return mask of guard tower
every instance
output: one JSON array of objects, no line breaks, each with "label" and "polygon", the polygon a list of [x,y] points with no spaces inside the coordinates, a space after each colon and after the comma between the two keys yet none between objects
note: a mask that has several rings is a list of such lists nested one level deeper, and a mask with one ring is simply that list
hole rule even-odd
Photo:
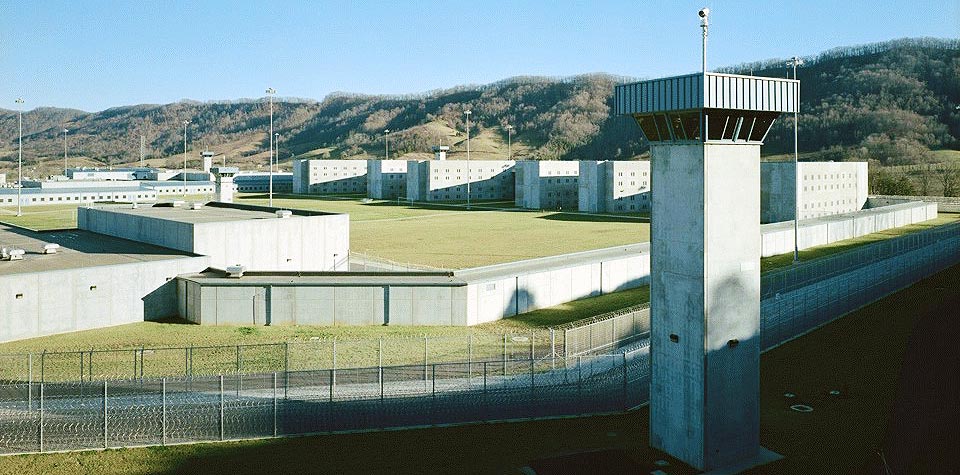
[{"label": "guard tower", "polygon": [[434,153],[434,160],[445,160],[448,152],[450,148],[449,146],[438,145],[440,146],[433,146],[432,149]]},{"label": "guard tower", "polygon": [[236,190],[236,186],[233,181],[233,177],[240,171],[237,167],[224,167],[212,167],[211,171],[215,176],[215,183],[216,201],[227,203],[232,203],[234,194]]},{"label": "guard tower", "polygon": [[201,154],[203,171],[206,173],[210,173],[211,171],[213,158],[215,155],[215,153],[210,151],[202,151]]},{"label": "guard tower", "polygon": [[650,444],[701,470],[733,466],[759,457],[759,435],[760,185],[760,148],[771,126],[781,113],[794,112],[799,104],[799,81],[706,72],[616,86],[616,113],[633,117],[650,143],[652,176],[651,283],[651,337]]}]

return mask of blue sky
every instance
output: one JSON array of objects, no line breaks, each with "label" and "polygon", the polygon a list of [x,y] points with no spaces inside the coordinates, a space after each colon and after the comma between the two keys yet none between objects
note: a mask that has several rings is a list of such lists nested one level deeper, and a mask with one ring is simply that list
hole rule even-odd
[{"label": "blue sky", "polygon": [[258,97],[271,85],[280,95],[320,99],[334,91],[370,93],[412,93],[464,84],[483,84],[518,75],[566,76],[594,71],[649,78],[699,70],[699,30],[696,12],[702,5],[712,8],[708,68],[770,58],[815,54],[829,48],[906,37],[960,37],[960,0],[864,1],[814,0],[799,2],[749,0],[737,1],[485,1],[466,2],[414,1],[382,2],[309,1],[252,2],[238,1],[46,1],[0,0],[0,108],[13,109],[16,96],[23,96],[29,109],[39,106],[71,107],[91,111],[128,104]]}]

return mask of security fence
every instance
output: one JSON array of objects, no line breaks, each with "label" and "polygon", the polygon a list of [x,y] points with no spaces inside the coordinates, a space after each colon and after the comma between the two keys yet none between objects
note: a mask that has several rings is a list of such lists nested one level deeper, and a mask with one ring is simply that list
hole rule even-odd
[{"label": "security fence", "polygon": [[268,373],[218,375],[189,378],[162,378],[0,385],[0,452],[5,454],[229,440],[342,431],[598,413],[622,411],[648,400],[649,353],[644,345],[628,353],[574,357],[430,364]]},{"label": "security fence", "polygon": [[650,313],[649,304],[645,303],[594,317],[590,319],[575,322],[567,326],[561,326],[554,330],[563,332],[563,342],[564,356],[574,356],[611,350],[638,340],[647,336],[650,329]]},{"label": "security fence", "polygon": [[853,250],[762,275],[761,308],[761,348],[770,348],[797,337],[860,307],[875,301],[955,264],[960,261],[960,224],[952,224],[902,236],[859,247]]},{"label": "security fence", "polygon": [[330,369],[478,361],[499,359],[505,361],[564,355],[563,333],[548,329],[523,333],[478,333],[456,336],[393,337],[346,339],[321,339],[259,344],[91,350],[0,355],[0,383],[77,381],[81,382],[108,379],[145,379],[163,377],[193,377],[222,374],[246,374],[311,370],[319,368]]}]

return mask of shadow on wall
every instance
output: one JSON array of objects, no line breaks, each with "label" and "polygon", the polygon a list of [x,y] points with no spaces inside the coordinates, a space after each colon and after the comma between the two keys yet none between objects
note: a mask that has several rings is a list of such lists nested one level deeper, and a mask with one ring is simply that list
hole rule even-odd
[{"label": "shadow on wall", "polygon": [[177,286],[177,279],[171,279],[142,298],[144,320],[149,321],[156,321],[167,318],[174,317],[179,317]]},{"label": "shadow on wall", "polygon": [[705,336],[708,353],[706,357],[706,377],[711,383],[704,413],[705,442],[713,453],[704,453],[706,467],[719,467],[752,457],[759,446],[759,367],[760,355],[759,320],[759,281],[753,284],[748,280],[758,274],[747,272],[725,278],[713,291],[707,313],[712,320]]},{"label": "shadow on wall", "polygon": [[503,317],[514,316],[529,311],[536,308],[536,298],[527,289],[518,287],[515,282],[514,290],[508,303],[505,309],[503,309],[503,315],[496,318],[498,319]]}]

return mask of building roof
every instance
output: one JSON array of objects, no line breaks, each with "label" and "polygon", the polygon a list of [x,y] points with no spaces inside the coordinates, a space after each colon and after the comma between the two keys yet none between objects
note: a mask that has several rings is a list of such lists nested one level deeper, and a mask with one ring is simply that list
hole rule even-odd
[{"label": "building roof", "polygon": [[[155,261],[197,256],[190,253],[108,236],[81,230],[72,230],[36,232],[0,223],[0,246],[10,249],[22,249],[26,251],[23,260],[9,261],[0,260],[0,276],[38,272]],[[46,243],[55,243],[61,245],[55,254],[41,254],[41,250]]]},{"label": "building roof", "polygon": [[[129,206],[122,205],[97,207],[98,210],[130,215],[143,216],[165,220],[195,224],[217,222],[223,222],[265,219],[278,219],[276,212],[279,208],[231,204],[215,202],[208,202],[198,209],[191,209],[187,207],[175,207],[168,203],[153,205],[139,206],[135,209]],[[328,213],[311,211],[291,210],[292,215],[289,219],[294,219],[298,217],[313,216],[334,215],[340,213]]]},{"label": "building roof", "polygon": [[726,74],[707,72],[644,81],[616,86],[615,93],[616,113],[620,115],[627,114],[645,114],[700,109],[719,109],[742,110],[784,113],[795,112],[799,103],[800,83],[796,80],[789,79]]}]

